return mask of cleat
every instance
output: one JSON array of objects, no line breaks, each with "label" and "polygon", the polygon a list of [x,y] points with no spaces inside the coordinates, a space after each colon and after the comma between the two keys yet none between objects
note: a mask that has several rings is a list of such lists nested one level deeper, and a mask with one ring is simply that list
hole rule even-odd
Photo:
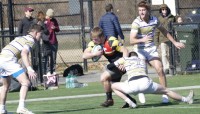
[{"label": "cleat", "polygon": [[126,103],[120,108],[129,108],[129,105],[130,104]]},{"label": "cleat", "polygon": [[16,112],[18,114],[34,114],[34,113],[25,108],[18,108]]},{"label": "cleat", "polygon": [[113,106],[114,102],[112,99],[110,100],[108,100],[101,104],[100,106],[105,107]]},{"label": "cleat", "polygon": [[[126,103],[120,108],[130,108],[129,104],[127,103]],[[129,97],[130,100],[137,105],[137,103],[135,99],[131,97]]]},{"label": "cleat", "polygon": [[189,104],[193,104],[193,100],[194,94],[193,90],[190,90],[190,92],[188,96],[186,97],[188,105]]}]

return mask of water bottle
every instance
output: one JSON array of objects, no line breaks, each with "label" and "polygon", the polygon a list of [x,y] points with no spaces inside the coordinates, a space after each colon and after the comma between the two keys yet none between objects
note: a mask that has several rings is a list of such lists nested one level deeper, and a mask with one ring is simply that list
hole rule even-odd
[{"label": "water bottle", "polygon": [[66,88],[71,88],[71,84],[70,77],[71,79],[71,74],[68,74],[67,78],[66,76]]},{"label": "water bottle", "polygon": [[75,76],[73,75],[71,75],[70,80],[70,86],[71,88],[75,88],[76,84],[75,86]]}]

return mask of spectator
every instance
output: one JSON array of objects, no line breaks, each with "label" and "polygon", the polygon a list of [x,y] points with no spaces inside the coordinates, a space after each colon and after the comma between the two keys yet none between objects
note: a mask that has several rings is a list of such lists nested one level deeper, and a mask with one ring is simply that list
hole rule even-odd
[{"label": "spectator", "polygon": [[[155,42],[158,47],[159,45],[159,49],[161,53],[161,58],[163,66],[164,72],[165,74],[169,74],[169,69],[170,71],[169,66],[170,66],[169,57],[170,59],[169,52],[170,42],[168,38],[163,35],[158,29],[156,29],[155,40],[157,42]],[[162,4],[160,7],[159,11],[160,15],[159,18],[158,18],[161,24],[164,28],[170,32],[171,32],[172,24],[173,23],[176,21],[174,16],[171,14],[171,10],[169,8],[166,4]]]},{"label": "spectator", "polygon": [[54,17],[54,10],[52,9],[48,9],[46,13],[46,18],[45,23],[47,28],[49,32],[49,36],[48,38],[50,46],[52,59],[50,57],[50,69],[47,74],[49,74],[47,75],[54,74],[55,76],[56,72],[55,73],[56,65],[56,60],[58,47],[58,43],[56,35],[57,34],[55,33],[60,31],[59,26],[57,21]]},{"label": "spectator", "polygon": [[42,42],[41,40],[42,49],[40,49],[42,52],[42,68],[43,74],[47,74],[47,71],[50,71],[50,66],[49,62],[50,64],[49,60],[50,60],[49,58],[53,59],[51,58],[53,58],[51,52],[51,47],[49,41],[49,32],[47,28],[45,22],[44,24],[45,20],[45,14],[41,11],[39,11],[37,15],[36,21],[35,22],[43,27],[44,30],[43,31],[41,36]]},{"label": "spectator", "polygon": [[30,7],[27,7],[24,9],[25,13],[25,17],[19,22],[18,31],[18,35],[27,35],[28,33],[28,31],[32,23],[33,25],[34,21],[34,17],[33,19],[32,14],[34,10],[34,9]]},{"label": "spectator", "polygon": [[[29,58],[30,51],[35,43],[35,41],[39,41],[41,34],[42,27],[36,24],[32,24],[34,25],[31,25],[28,31],[29,31],[29,34],[25,36],[16,37],[13,41],[3,48],[1,53],[0,56],[0,66],[1,72],[0,70],[0,75],[2,78],[3,85],[1,90],[0,105],[0,113],[3,114],[7,114],[7,111],[5,106],[6,104],[6,98],[9,86],[10,86],[11,80],[11,76],[17,79],[21,85],[19,97],[19,104],[16,112],[22,114],[33,114],[32,112],[25,108],[25,100],[27,95],[28,89],[29,85],[30,87],[30,82],[28,78],[29,77],[31,79],[36,79],[37,75],[36,73],[31,66],[31,64]],[[18,62],[19,59],[23,59],[22,60],[24,64],[27,69],[27,74],[26,73],[22,67]]]},{"label": "spectator", "polygon": [[118,18],[113,12],[113,8],[112,4],[108,4],[105,6],[106,14],[102,16],[99,22],[99,27],[103,29],[104,35],[107,39],[108,38],[112,36],[115,36],[113,37],[118,38],[118,34],[120,36],[122,44],[123,42],[124,44],[124,36],[122,30],[120,26],[120,24],[118,20]]},{"label": "spectator", "polygon": [[176,21],[178,23],[183,23],[183,19],[182,16],[178,15],[180,16],[177,16]]}]

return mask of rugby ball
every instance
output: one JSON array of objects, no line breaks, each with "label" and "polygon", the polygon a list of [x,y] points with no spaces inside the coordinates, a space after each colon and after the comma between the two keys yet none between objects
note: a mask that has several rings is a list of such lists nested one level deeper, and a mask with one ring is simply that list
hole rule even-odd
[{"label": "rugby ball", "polygon": [[[101,45],[95,45],[92,50],[92,51],[90,52],[95,53],[103,49]],[[93,59],[92,60],[93,62],[97,62],[101,57],[102,56],[95,56],[91,58]]]}]

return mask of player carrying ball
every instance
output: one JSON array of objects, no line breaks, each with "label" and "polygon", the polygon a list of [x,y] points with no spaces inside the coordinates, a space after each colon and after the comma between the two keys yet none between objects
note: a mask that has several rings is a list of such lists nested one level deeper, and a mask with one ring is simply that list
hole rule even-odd
[{"label": "player carrying ball", "polygon": [[[91,34],[91,40],[93,40],[89,42],[88,47],[84,50],[83,57],[85,59],[89,59],[93,57],[98,56],[104,55],[110,63],[114,63],[117,60],[122,57],[128,57],[129,54],[128,49],[125,48],[122,43],[119,42],[116,38],[111,36],[106,41],[102,30],[102,29],[98,27],[96,27],[92,29]],[[106,93],[107,98],[106,101],[101,104],[101,106],[106,107],[112,106],[114,103],[112,96],[112,92],[111,85],[113,82],[118,82],[120,81],[123,74],[125,74],[125,70],[123,66],[120,66],[110,69],[106,66],[104,71],[101,75],[101,82],[103,86]],[[92,53],[92,50],[95,45],[102,45],[104,49],[99,51],[95,53]],[[131,98],[128,94],[127,96],[131,99]],[[136,102],[133,98],[132,100],[135,102]]]}]

